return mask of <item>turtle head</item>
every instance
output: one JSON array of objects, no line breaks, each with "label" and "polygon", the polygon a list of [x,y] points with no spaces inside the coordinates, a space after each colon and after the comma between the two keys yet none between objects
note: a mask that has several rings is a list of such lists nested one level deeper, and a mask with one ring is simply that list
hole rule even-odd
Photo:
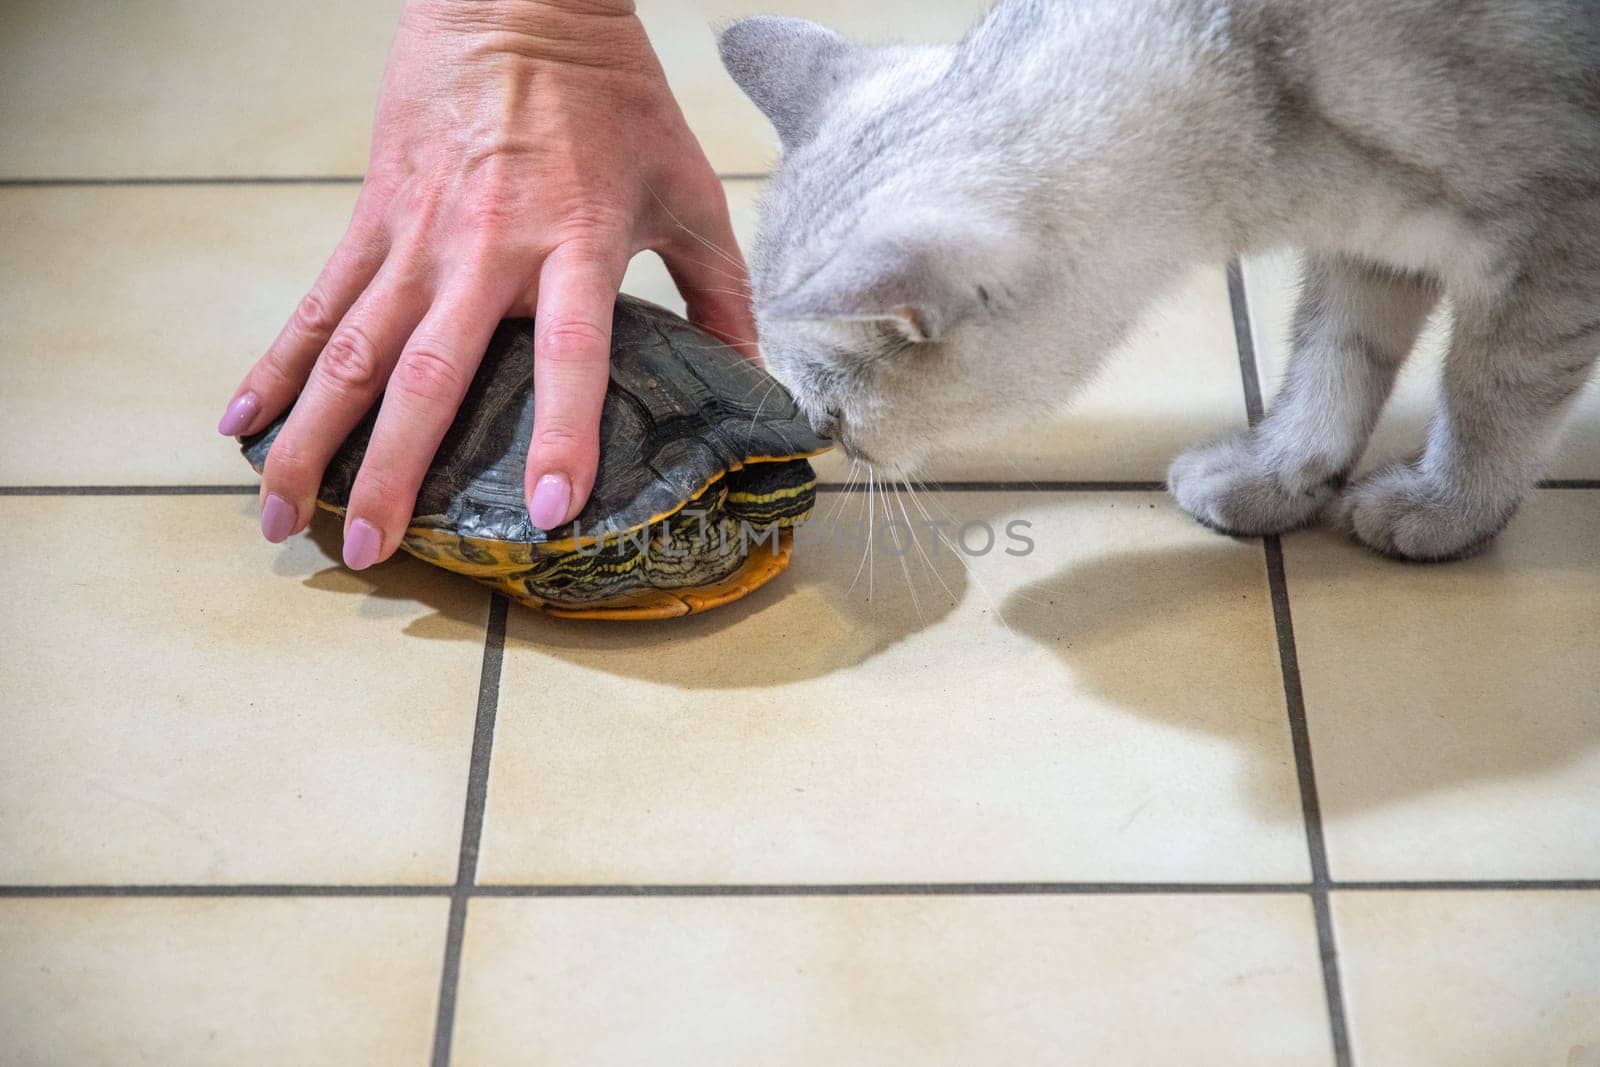
[{"label": "turtle head", "polygon": [[1015,115],[1003,119],[983,111],[992,103],[961,76],[959,46],[865,46],[801,19],[761,17],[734,23],[718,42],[726,68],[776,129],[783,153],[763,198],[760,234],[750,252],[752,294],[763,358],[821,432],[831,434],[849,453],[895,473],[913,473],[930,454],[980,443],[1002,426],[1055,407],[1061,391],[1052,387],[1078,367],[1050,340],[1066,336],[1051,295],[1060,285],[1059,257],[1041,251],[1054,234],[1027,211],[1035,182],[1008,155]]}]

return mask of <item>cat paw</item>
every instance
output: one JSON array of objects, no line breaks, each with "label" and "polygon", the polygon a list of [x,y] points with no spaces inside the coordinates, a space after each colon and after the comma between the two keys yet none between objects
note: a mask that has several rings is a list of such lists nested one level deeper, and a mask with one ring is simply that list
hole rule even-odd
[{"label": "cat paw", "polygon": [[1465,505],[1413,464],[1399,462],[1365,477],[1347,489],[1336,510],[1341,525],[1364,545],[1388,557],[1415,562],[1441,562],[1469,557],[1485,549],[1510,519],[1517,501],[1490,507]]},{"label": "cat paw", "polygon": [[1182,453],[1169,467],[1167,487],[1180,507],[1203,525],[1233,536],[1254,536],[1287,532],[1310,524],[1335,497],[1341,480],[1338,476],[1311,478],[1286,477],[1263,458],[1254,433],[1245,433]]}]

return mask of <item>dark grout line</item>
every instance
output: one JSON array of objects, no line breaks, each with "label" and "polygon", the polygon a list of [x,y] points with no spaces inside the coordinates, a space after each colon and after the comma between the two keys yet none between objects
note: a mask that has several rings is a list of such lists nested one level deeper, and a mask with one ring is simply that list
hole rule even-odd
[{"label": "dark grout line", "polygon": [[1264,414],[1264,407],[1242,270],[1239,259],[1229,261],[1226,272],[1227,288],[1242,381],[1248,422],[1252,427],[1259,423]]},{"label": "dark grout line", "polygon": [[[1296,647],[1281,541],[1276,535],[1262,538],[1286,706],[1312,880],[1310,888],[1331,1038],[1336,1065],[1350,1067],[1353,1063],[1329,900],[1330,882],[1324,834]],[[1264,418],[1264,407],[1241,264],[1236,258],[1227,265],[1227,285],[1248,421],[1253,428]]]},{"label": "dark grout line", "polygon": [[[140,187],[225,186],[326,185],[359,185],[365,180],[363,175],[218,175],[214,176],[140,176],[84,177],[62,176],[0,178],[0,188]],[[727,172],[716,175],[722,182],[766,181],[771,175],[766,172]]]},{"label": "dark grout line", "polygon": [[451,895],[454,887],[447,885],[359,885],[269,883],[265,884],[149,884],[115,885],[76,884],[68,885],[18,885],[0,886],[0,899],[71,898],[235,898],[336,897],[439,897]]},{"label": "dark grout line", "polygon": [[[1076,480],[1072,481],[1001,481],[973,480],[969,481],[947,481],[919,482],[913,487],[904,482],[875,482],[873,488],[879,491],[886,489],[902,491],[914,488],[916,492],[1156,492],[1165,492],[1166,487],[1163,481]],[[816,489],[820,492],[866,493],[869,487],[860,483],[817,482]]]},{"label": "dark grout line", "polygon": [[749,884],[523,885],[479,885],[474,895],[505,898],[626,897],[812,897],[873,896],[1148,895],[1242,895],[1304,893],[1311,887],[1302,883],[1135,883],[1113,882],[1005,882],[997,883],[871,883],[819,884],[801,883]]},{"label": "dark grout line", "polygon": [[[22,485],[0,486],[0,497],[63,496],[244,496],[258,493],[260,484],[206,485]],[[1054,481],[938,481],[915,484],[916,492],[998,492],[1023,493],[1166,492],[1163,481],[1058,480]],[[1537,488],[1551,490],[1600,490],[1600,480],[1551,480],[1538,483]],[[864,486],[833,482],[817,482],[817,492],[862,493],[866,491]],[[906,482],[875,483],[896,490],[907,490]]]},{"label": "dark grout line", "polygon": [[1529,891],[1600,891],[1600,879],[1521,879],[1454,881],[1450,880],[1350,881],[1331,882],[1329,888],[1335,892],[1366,891],[1396,892]]},{"label": "dark grout line", "polygon": [[259,484],[235,484],[231,485],[80,485],[0,486],[0,496],[170,496],[193,495],[255,495],[259,490]]},{"label": "dark grout line", "polygon": [[1263,539],[1273,615],[1303,815],[1313,884],[1326,887],[1330,882],[1318,792],[1316,786],[1314,769],[1281,543],[1278,536],[1269,536]]},{"label": "dark grout line", "polygon": [[469,888],[475,884],[478,858],[482,834],[494,730],[496,720],[508,616],[509,599],[497,593],[492,596],[486,635],[464,813],[461,846],[456,883],[457,888]]},{"label": "dark grout line", "polygon": [[1272,883],[1099,882],[662,884],[342,885],[335,884],[143,885],[0,885],[0,899],[103,898],[430,898],[464,896],[472,898],[709,897],[953,896],[1064,895],[1099,896],[1266,895],[1329,892],[1600,892],[1600,879],[1419,880],[1329,881],[1324,888],[1308,882]]},{"label": "dark grout line", "polygon": [[432,1067],[445,1067],[449,1063],[455,1015],[467,905],[474,889],[483,825],[501,678],[509,600],[497,593],[491,599],[483,656],[464,810],[457,877],[449,895],[451,899],[431,1060]]},{"label": "dark grout line", "polygon": [[[1165,492],[1165,482],[1159,481],[1077,480],[1073,481],[938,481],[915,484],[916,492]],[[0,486],[0,496],[102,496],[253,495],[259,491],[259,483],[226,485],[76,485]],[[866,486],[832,482],[818,482],[815,489],[820,492],[866,492]],[[902,482],[877,482],[874,487],[906,490],[911,487]]]},{"label": "dark grout line", "polygon": [[1349,1067],[1353,1062],[1329,899],[1330,880],[1322,820],[1285,571],[1280,537],[1274,535],[1263,539],[1286,704],[1312,878],[1311,892],[1335,1061],[1341,1067]]},{"label": "dark grout line", "polygon": [[145,187],[316,185],[344,185],[359,184],[365,180],[362,175],[303,175],[235,176],[220,175],[216,176],[149,176],[0,178],[0,188]]}]

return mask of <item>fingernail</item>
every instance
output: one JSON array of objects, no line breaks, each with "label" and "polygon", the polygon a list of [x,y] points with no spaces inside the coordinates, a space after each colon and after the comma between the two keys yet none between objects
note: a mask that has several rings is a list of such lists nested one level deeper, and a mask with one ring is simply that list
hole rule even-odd
[{"label": "fingernail", "polygon": [[363,570],[373,565],[377,560],[382,544],[381,534],[375,526],[366,520],[359,519],[352,523],[345,535],[343,550],[343,558],[347,567],[353,570]]},{"label": "fingernail", "polygon": [[542,530],[550,530],[562,524],[568,510],[571,493],[570,483],[563,474],[547,474],[539,479],[529,504],[529,516],[534,525]]},{"label": "fingernail", "polygon": [[242,433],[252,423],[259,411],[259,400],[253,392],[246,392],[233,400],[228,407],[218,425],[219,435],[236,436]]},{"label": "fingernail", "polygon": [[261,511],[261,530],[264,537],[271,543],[281,543],[292,533],[297,523],[297,509],[279,494],[269,494],[264,501]]}]

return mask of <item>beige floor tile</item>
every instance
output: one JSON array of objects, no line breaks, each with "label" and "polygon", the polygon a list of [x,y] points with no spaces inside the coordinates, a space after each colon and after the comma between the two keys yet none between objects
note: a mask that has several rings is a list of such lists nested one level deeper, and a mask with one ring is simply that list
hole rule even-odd
[{"label": "beige floor tile", "polygon": [[0,883],[87,883],[440,882],[454,878],[488,596],[477,587],[408,559],[356,577],[338,564],[338,525],[320,522],[317,535],[274,547],[260,541],[251,497],[0,497],[0,538],[9,551],[1,582],[0,644],[6,664],[0,687]]},{"label": "beige floor tile", "polygon": [[1331,1061],[1310,904],[1297,896],[1060,898],[988,897],[474,900],[469,911],[453,1062],[469,1067],[517,1063],[900,1064],[1046,1063],[1323,1064]]},{"label": "beige floor tile", "polygon": [[1549,1065],[1553,1067],[1593,1067],[1600,1062],[1600,892],[1338,893],[1332,900],[1355,1061],[1366,1067]]},{"label": "beige floor tile", "polygon": [[[1417,451],[1425,443],[1428,423],[1436,405],[1440,372],[1449,340],[1449,314],[1441,311],[1429,324],[1401,374],[1360,467],[1366,470]],[[1299,257],[1285,252],[1246,259],[1244,268],[1263,391],[1270,399],[1280,384],[1288,362],[1289,339],[1299,268]],[[1548,474],[1551,478],[1600,479],[1600,374],[1596,375],[1578,398],[1566,422],[1559,453]]]},{"label": "beige floor tile", "polygon": [[[1226,282],[1222,268],[1200,269],[1156,305],[1090,388],[1069,403],[1058,418],[1003,437],[984,450],[938,458],[920,476],[929,479],[1021,481],[1036,480],[1162,480],[1173,457],[1184,448],[1245,427],[1246,417]],[[683,306],[658,258],[647,254],[635,258],[624,289],[682,312]],[[742,245],[748,250],[759,225],[756,201],[763,184],[757,181],[727,182],[734,227]],[[841,482],[849,478],[849,461],[837,451],[815,461],[821,479]]]},{"label": "beige floor tile", "polygon": [[[963,573],[945,547],[933,573],[913,551],[903,575],[888,543],[851,590],[861,548],[838,541],[799,547],[792,571],[744,603],[671,625],[576,626],[517,611],[510,622],[480,875],[483,882],[785,882],[1027,880],[1292,880],[1306,877],[1306,859],[1260,546],[1203,532],[1155,494],[947,494],[927,499],[937,515],[992,528],[997,546]],[[1032,555],[1007,557],[1009,522],[1031,522]],[[983,526],[971,527],[966,543],[983,548]],[[852,522],[866,501],[849,499]],[[929,579],[935,572],[959,602]]]},{"label": "beige floor tile", "polygon": [[0,189],[0,315],[0,440],[0,484],[221,484],[250,482],[254,476],[232,441],[215,434],[216,423],[239,380],[276,334],[342,234],[355,194],[354,186]]},{"label": "beige floor tile", "polygon": [[[264,8],[241,0],[165,0],[137,5],[108,5],[86,18],[79,8],[36,0],[14,0],[0,14],[0,97],[9,103],[0,119],[0,177],[290,175],[360,174],[365,166],[379,79],[400,6],[397,0],[364,0],[336,5],[294,0]],[[726,75],[716,55],[713,26],[743,15],[777,13],[810,17],[869,40],[952,41],[987,7],[985,0],[889,1],[867,6],[833,2],[775,4],[770,0],[654,0],[639,7],[675,94],[716,169],[722,172],[764,171],[776,156],[776,142],[765,120]]]},{"label": "beige floor tile", "polygon": [[0,902],[0,1024],[5,1047],[0,1060],[16,1065],[162,1064],[301,1065],[424,1063],[430,1049],[448,905],[444,899],[300,899],[16,899]]},{"label": "beige floor tile", "polygon": [[1307,534],[1286,540],[1286,567],[1332,873],[1343,880],[1600,877],[1600,699],[1600,492],[1544,490],[1536,493],[1487,556],[1447,565],[1417,566],[1385,561],[1326,533]]},{"label": "beige floor tile", "polygon": [[81,177],[359,174],[364,170],[380,74],[400,6],[398,0],[366,0],[337,4],[298,0],[263,6],[240,0],[162,0],[134,5],[96,5],[93,9],[39,0],[11,0],[0,15],[0,98],[8,101],[0,122],[0,177]]}]

